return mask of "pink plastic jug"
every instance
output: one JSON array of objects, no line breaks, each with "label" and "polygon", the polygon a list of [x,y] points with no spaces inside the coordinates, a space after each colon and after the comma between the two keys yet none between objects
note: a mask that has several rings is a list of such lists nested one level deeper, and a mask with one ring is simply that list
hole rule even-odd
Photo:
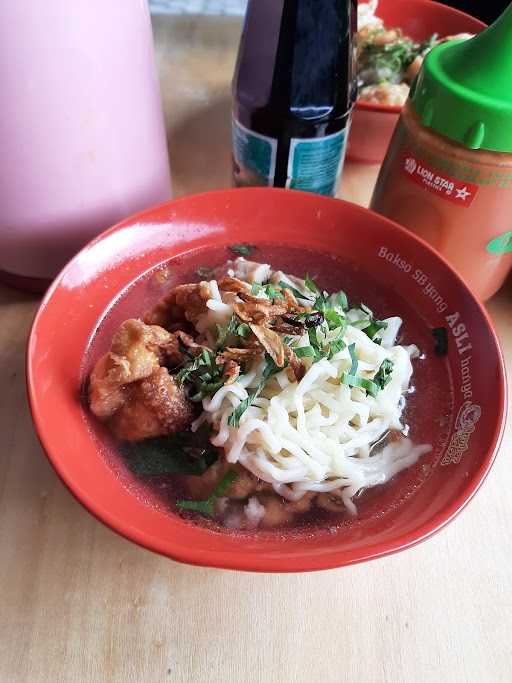
[{"label": "pink plastic jug", "polygon": [[0,84],[1,92],[0,123],[0,279],[30,287],[51,279],[71,256],[87,241],[128,214],[170,198],[170,179],[165,130],[154,58],[150,19],[146,0],[15,0],[3,5],[0,27]]}]

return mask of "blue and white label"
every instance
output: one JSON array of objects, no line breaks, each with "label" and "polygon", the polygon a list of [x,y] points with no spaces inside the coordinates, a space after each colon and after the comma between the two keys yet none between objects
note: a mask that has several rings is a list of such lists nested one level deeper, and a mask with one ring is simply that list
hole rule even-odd
[{"label": "blue and white label", "polygon": [[237,185],[242,186],[270,186],[274,184],[277,149],[277,140],[257,133],[246,128],[235,119],[233,119],[232,127],[234,169],[234,178]]},{"label": "blue and white label", "polygon": [[290,148],[288,163],[287,181],[286,186],[291,189],[307,191],[329,196],[334,196],[338,188],[345,156],[348,131],[348,127],[338,132],[321,138],[292,138]]}]

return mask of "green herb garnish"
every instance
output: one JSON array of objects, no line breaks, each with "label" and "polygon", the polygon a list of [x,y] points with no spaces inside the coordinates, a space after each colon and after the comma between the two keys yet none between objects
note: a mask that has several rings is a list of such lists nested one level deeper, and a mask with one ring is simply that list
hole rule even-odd
[{"label": "green herb garnish", "polygon": [[328,324],[329,330],[333,330],[339,328],[346,328],[346,322],[345,317],[332,308],[325,308],[323,314]]},{"label": "green herb garnish", "polygon": [[329,297],[329,302],[332,306],[341,308],[345,312],[349,310],[349,306],[347,297],[344,291],[340,291],[333,294]]},{"label": "green herb garnish", "polygon": [[[358,86],[372,85],[385,82],[394,83],[399,83],[403,81],[405,71],[417,56],[426,54],[432,47],[438,35],[434,34],[427,41],[416,43],[406,38],[400,38],[396,41],[383,44],[377,44],[370,39],[361,45],[358,61]],[[370,35],[377,35],[383,31],[377,31]]]},{"label": "green herb garnish", "polygon": [[349,343],[348,349],[351,359],[351,366],[350,370],[348,374],[351,376],[355,376],[357,372],[358,364],[358,360],[356,354],[355,347],[355,343],[351,343],[350,345]]},{"label": "green herb garnish", "polygon": [[365,330],[367,328],[371,325],[371,321],[368,319],[359,319],[361,320],[356,320],[351,322],[350,325],[356,328],[361,330]]},{"label": "green herb garnish", "polygon": [[360,303],[359,308],[370,320],[372,320],[374,315],[372,310],[367,306],[363,303]]},{"label": "green herb garnish", "polygon": [[256,296],[262,292],[266,295],[266,297],[272,300],[284,298],[282,294],[273,284],[269,283],[262,285],[258,283],[253,283],[251,287],[251,295]]},{"label": "green herb garnish", "polygon": [[387,328],[387,322],[375,319],[373,312],[370,308],[363,303],[361,303],[358,308],[366,317],[354,321],[350,323],[352,326],[364,331],[367,336],[374,342],[377,334],[382,330]]},{"label": "green herb garnish", "polygon": [[373,320],[364,330],[365,334],[373,341],[377,333],[387,328],[388,325],[387,322],[379,320]]},{"label": "green herb garnish", "polygon": [[230,469],[224,476],[206,500],[202,501],[186,500],[178,500],[176,506],[181,509],[197,512],[211,518],[214,518],[214,507],[216,500],[224,494],[229,487],[237,478],[237,473]]},{"label": "green herb garnish", "polygon": [[241,243],[239,244],[235,244],[228,247],[234,253],[241,255],[245,257],[250,256],[253,250],[256,249],[256,246],[251,244],[245,243]]},{"label": "green herb garnish", "polygon": [[314,303],[313,308],[320,312],[324,313],[326,309],[330,308],[328,302],[328,296],[327,292],[320,292],[316,298]]},{"label": "green herb garnish", "polygon": [[190,384],[190,389],[188,397],[192,402],[199,402],[204,398],[213,394],[224,384],[223,372],[224,368],[224,364],[218,365],[213,354],[207,349],[203,349],[200,355],[196,357],[194,361],[186,365],[180,371],[176,376],[176,381],[180,384]]},{"label": "green herb garnish", "polygon": [[267,381],[272,375],[282,370],[282,368],[278,367],[273,360],[268,354],[265,354],[266,364],[262,374],[262,378],[257,387],[250,392],[247,398],[240,402],[238,406],[233,411],[228,420],[228,426],[238,428],[241,417],[259,395],[264,388]]},{"label": "green herb garnish", "polygon": [[247,338],[251,333],[251,329],[248,324],[244,323],[242,323],[237,327],[236,331],[236,335],[243,338]]},{"label": "green herb garnish", "polygon": [[293,349],[295,354],[298,358],[307,357],[314,357],[315,355],[315,349],[311,346],[306,346],[302,347],[298,347]]},{"label": "green herb garnish", "polygon": [[233,411],[228,419],[228,426],[238,428],[239,426],[240,419],[242,416],[250,406],[255,398],[257,397],[261,390],[257,389],[249,393],[247,398],[241,401],[238,405]]},{"label": "green herb garnish", "polygon": [[329,345],[328,358],[329,360],[346,347],[345,343],[341,337],[337,339],[332,341]]},{"label": "green herb garnish", "polygon": [[276,288],[273,284],[267,284],[263,286],[265,293],[269,299],[274,300],[278,299],[282,299],[284,298],[281,292],[278,290]]},{"label": "green herb garnish", "polygon": [[311,348],[313,349],[315,361],[321,360],[322,356],[320,344],[317,333],[316,327],[309,327],[308,330],[308,336]]},{"label": "green herb garnish", "polygon": [[188,431],[166,436],[147,439],[139,442],[124,444],[121,449],[128,467],[136,476],[147,477],[154,477],[167,474],[196,475],[202,475],[218,458],[218,451],[209,441],[210,427],[205,424],[195,432]]},{"label": "green herb garnish", "polygon": [[227,338],[232,335],[238,335],[237,330],[240,325],[240,321],[237,316],[233,314],[227,324],[228,325],[216,325],[217,333],[217,345],[219,349],[223,349],[225,345]]},{"label": "green herb garnish", "polygon": [[344,373],[340,382],[351,387],[355,387],[363,389],[370,395],[375,398],[380,388],[376,383],[370,380],[354,375],[348,373]]},{"label": "green herb garnish", "polygon": [[306,275],[305,279],[304,280],[305,287],[310,291],[315,294],[319,294],[320,292],[319,288],[318,287],[315,282],[311,279],[309,275]]},{"label": "green herb garnish", "polygon": [[378,370],[373,379],[373,383],[374,381],[382,390],[390,382],[394,365],[393,361],[389,359],[385,359],[381,364]]},{"label": "green herb garnish", "polygon": [[177,374],[175,378],[178,384],[184,384],[192,374],[204,365],[206,365],[202,354],[198,355],[194,361],[181,369]]},{"label": "green herb garnish", "polygon": [[310,303],[310,299],[307,295],[302,293],[297,289],[294,287],[283,281],[280,281],[278,284],[281,289],[286,289],[290,290],[295,297],[296,299],[300,299],[309,303]]},{"label": "green herb garnish", "polygon": [[354,343],[348,346],[352,361],[352,366],[348,372],[343,373],[340,382],[351,387],[356,387],[365,390],[367,394],[375,398],[380,390],[382,390],[391,380],[391,376],[393,368],[393,362],[389,359],[385,359],[381,364],[377,372],[372,380],[357,376],[357,360],[355,357],[355,352]]},{"label": "green herb garnish", "polygon": [[353,387],[357,387],[365,390],[369,394],[374,397],[376,396],[379,390],[379,386],[373,381],[357,376],[358,360],[355,351],[355,344],[351,343],[348,348],[352,363],[349,371],[343,373],[340,379],[340,383]]}]

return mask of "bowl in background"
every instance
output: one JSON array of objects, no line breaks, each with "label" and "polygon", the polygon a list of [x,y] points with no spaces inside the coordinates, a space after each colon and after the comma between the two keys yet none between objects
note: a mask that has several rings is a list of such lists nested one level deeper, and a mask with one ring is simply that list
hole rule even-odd
[{"label": "bowl in background", "polygon": [[[136,543],[174,559],[192,564],[257,571],[302,571],[332,568],[378,557],[412,546],[440,529],[466,505],[490,469],[504,428],[506,402],[503,360],[488,315],[453,269],[429,246],[398,225],[359,206],[339,200],[288,190],[252,188],[213,192],[172,201],[129,218],[92,241],[64,269],[48,291],[35,318],[28,345],[27,376],[30,405],[38,436],[57,473],[82,504],[109,527]],[[127,470],[102,426],[93,419],[81,397],[91,364],[108,348],[113,330],[124,319],[142,314],[174,281],[192,254],[207,267],[211,255],[238,242],[256,244],[255,259],[269,247],[281,253],[277,267],[285,267],[289,249],[297,253],[313,277],[321,262],[356,301],[364,300],[381,317],[397,314],[404,318],[403,343],[417,342],[427,357],[416,366],[409,413],[412,438],[433,444],[433,451],[376,492],[359,516],[336,525],[279,531],[229,531],[201,526],[177,515],[157,494]],[[445,327],[448,337],[448,355],[436,356],[432,328]]]},{"label": "bowl in background", "polygon": [[[476,18],[448,6],[429,0],[379,0],[376,15],[383,20],[386,28],[400,27],[405,35],[417,41],[427,40],[434,32],[441,37],[464,32],[477,34],[487,26]],[[369,163],[381,163],[386,153],[393,132],[401,111],[401,106],[379,105],[357,100],[354,110],[348,142],[347,155],[351,160]]]}]

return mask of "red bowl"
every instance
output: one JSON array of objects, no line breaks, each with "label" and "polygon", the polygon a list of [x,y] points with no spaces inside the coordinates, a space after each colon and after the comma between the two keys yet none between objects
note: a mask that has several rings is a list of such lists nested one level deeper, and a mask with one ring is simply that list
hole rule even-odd
[{"label": "red bowl", "polygon": [[[398,27],[402,29],[404,34],[418,41],[426,40],[435,32],[441,37],[463,32],[479,34],[487,25],[471,16],[448,6],[429,0],[379,0],[376,15],[384,20],[385,26],[391,28]],[[401,106],[377,105],[357,100],[354,110],[348,143],[347,156],[352,160],[370,163],[381,163],[385,155],[401,110]]]},{"label": "red bowl", "polygon": [[[35,318],[28,345],[27,376],[31,411],[41,443],[59,476],[85,507],[112,529],[147,548],[177,560],[193,564],[257,571],[303,571],[337,567],[396,552],[427,538],[451,520],[471,498],[490,469],[504,428],[506,393],[503,359],[488,316],[453,269],[429,246],[393,222],[352,203],[286,190],[256,188],[208,193],[173,201],[128,218],[90,243],[65,268],[48,291]],[[428,358],[417,362],[414,392],[408,410],[412,439],[433,444],[433,451],[371,496],[358,517],[333,526],[276,531],[235,532],[198,525],[175,514],[156,492],[127,471],[102,427],[92,419],[80,398],[83,382],[92,363],[108,346],[112,331],[122,319],[140,314],[173,281],[189,278],[191,264],[221,262],[228,255],[226,245],[247,241],[258,246],[255,258],[274,253],[277,267],[300,267],[319,277],[321,286],[343,286],[356,301],[363,300],[381,316],[397,313],[404,318],[404,343],[417,342]],[[448,355],[437,357],[433,351],[432,328],[446,327],[449,335]],[[171,280],[161,283],[170,272]]]}]

